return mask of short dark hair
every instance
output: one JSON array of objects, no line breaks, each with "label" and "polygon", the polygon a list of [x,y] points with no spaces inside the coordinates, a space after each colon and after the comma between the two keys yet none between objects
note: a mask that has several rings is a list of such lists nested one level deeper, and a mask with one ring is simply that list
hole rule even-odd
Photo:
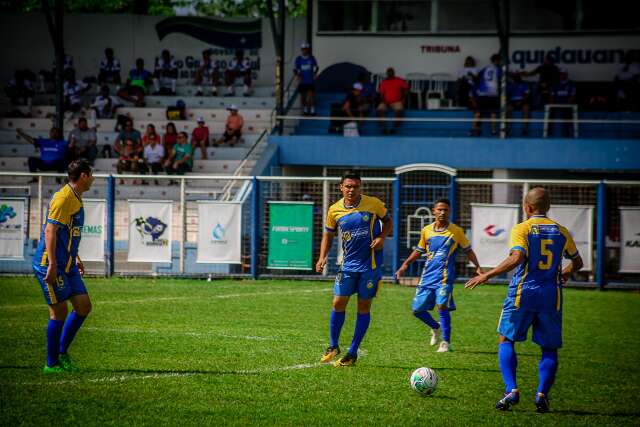
[{"label": "short dark hair", "polygon": [[78,119],[78,123],[83,122],[85,122],[86,124],[87,120],[86,117],[81,117]]},{"label": "short dark hair", "polygon": [[178,135],[180,135],[184,136],[185,139],[188,140],[189,136],[187,132],[183,131],[179,132],[178,131]]},{"label": "short dark hair", "polygon": [[69,164],[67,171],[68,177],[71,182],[77,182],[83,172],[88,175],[92,174],[91,173],[91,166],[86,160],[82,159],[77,160],[73,161]]},{"label": "short dark hair", "polygon": [[361,180],[360,174],[358,172],[351,170],[345,170],[342,175],[340,182],[341,184],[347,179]]},{"label": "short dark hair", "polygon": [[451,204],[449,199],[447,198],[439,198],[434,202],[433,207],[434,209],[439,203],[443,203],[450,207],[451,207]]}]

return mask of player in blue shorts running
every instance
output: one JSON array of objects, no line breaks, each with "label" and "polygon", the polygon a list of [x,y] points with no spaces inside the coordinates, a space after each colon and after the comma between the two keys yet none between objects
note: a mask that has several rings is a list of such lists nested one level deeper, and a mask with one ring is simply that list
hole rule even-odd
[{"label": "player in blue shorts running", "polygon": [[[519,402],[520,394],[516,381],[517,359],[513,342],[526,340],[529,328],[533,329],[532,340],[543,349],[539,367],[539,381],[535,402],[537,411],[543,413],[549,410],[548,394],[555,379],[558,363],[557,351],[562,345],[562,286],[572,274],[582,268],[583,263],[572,237],[566,228],[545,216],[551,206],[549,192],[539,186],[528,191],[523,203],[524,211],[528,219],[514,227],[511,232],[510,255],[497,267],[468,281],[465,287],[471,289],[496,276],[516,269],[509,286],[498,327],[499,339],[498,355],[500,368],[505,385],[503,397],[496,402],[496,409],[506,410]],[[563,270],[562,265],[563,256],[571,261]]]},{"label": "player in blue shorts running", "polygon": [[[326,265],[328,253],[335,233],[339,230],[342,242],[343,256],[342,264],[335,280],[330,325],[330,344],[321,358],[321,362],[330,363],[340,354],[339,337],[345,318],[345,311],[351,295],[357,293],[358,297],[357,315],[354,333],[350,348],[344,356],[335,362],[335,366],[353,366],[357,359],[359,346],[365,335],[370,323],[370,310],[373,298],[376,294],[382,273],[382,251],[385,238],[392,232],[392,222],[385,206],[379,199],[361,194],[361,178],[356,172],[346,171],[342,176],[339,187],[344,197],[329,208],[318,261],[316,265],[316,272],[322,272]],[[384,225],[379,225],[380,219]]]},{"label": "player in blue shorts running", "polygon": [[[456,310],[453,298],[453,285],[456,279],[455,262],[458,252],[462,251],[475,266],[477,275],[482,273],[476,256],[470,246],[463,229],[455,224],[449,222],[450,204],[449,199],[439,199],[434,203],[432,212],[436,220],[422,229],[418,245],[396,273],[396,277],[400,278],[406,271],[409,265],[420,257],[425,256],[426,260],[413,302],[412,309],[414,316],[431,328],[431,338],[430,345],[435,346],[440,342],[437,352],[448,352],[450,348],[451,324],[450,311]],[[439,312],[439,323],[435,321],[429,312],[437,305]]]},{"label": "player in blue shorts running", "polygon": [[[81,276],[84,274],[84,267],[78,253],[82,227],[84,222],[84,214],[81,195],[90,189],[94,179],[89,164],[84,160],[78,160],[71,163],[68,167],[69,182],[54,194],[49,204],[39,243],[33,258],[33,270],[40,285],[49,308],[49,319],[47,329],[47,361],[43,370],[45,374],[77,370],[68,354],[69,347],[91,309],[91,303]],[[72,305],[74,310],[68,315],[68,300]]]}]

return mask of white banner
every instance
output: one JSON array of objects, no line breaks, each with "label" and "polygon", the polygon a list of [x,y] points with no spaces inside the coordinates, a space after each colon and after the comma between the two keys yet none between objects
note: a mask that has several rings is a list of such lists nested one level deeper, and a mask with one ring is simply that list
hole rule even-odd
[{"label": "white banner", "polygon": [[141,201],[129,200],[129,227],[128,262],[146,262],[171,263],[171,241],[172,201]]},{"label": "white banner", "polygon": [[640,207],[620,207],[620,246],[621,250],[620,259],[620,272],[627,273],[640,273]]},{"label": "white banner", "polygon": [[517,224],[520,207],[519,205],[508,205],[472,204],[472,237],[471,245],[482,267],[495,267],[507,257],[509,253],[509,242],[511,229]]},{"label": "white banner", "polygon": [[[592,271],[593,261],[593,206],[559,205],[553,205],[546,215],[551,219],[566,227],[572,236],[584,263],[583,271]],[[571,261],[564,259],[563,266],[565,266]]]},{"label": "white banner", "polygon": [[226,203],[220,202],[198,201],[198,220],[197,263],[214,263],[237,264],[241,263],[241,227],[242,211],[240,203]]},{"label": "white banner", "polygon": [[84,261],[104,261],[104,243],[106,238],[105,233],[105,216],[106,202],[103,200],[89,199],[83,199],[84,217],[84,224],[82,228],[79,250],[80,257]]},{"label": "white banner", "polygon": [[17,260],[24,260],[25,227],[25,211],[26,201],[22,198],[2,198],[0,201],[0,259]]}]

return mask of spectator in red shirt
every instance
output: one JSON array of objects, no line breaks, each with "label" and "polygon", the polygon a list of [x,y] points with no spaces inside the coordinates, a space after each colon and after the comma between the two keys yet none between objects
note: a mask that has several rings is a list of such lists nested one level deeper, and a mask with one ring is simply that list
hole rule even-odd
[{"label": "spectator in red shirt", "polygon": [[206,147],[209,141],[209,130],[207,126],[205,126],[205,121],[203,117],[198,117],[197,121],[199,126],[193,130],[192,134],[192,138],[191,142],[194,152],[197,145],[201,148],[202,159],[207,159]]},{"label": "spectator in red shirt", "polygon": [[165,154],[165,160],[171,152],[174,146],[177,142],[177,131],[174,122],[169,122],[166,126],[165,133],[163,137],[163,143]]},{"label": "spectator in red shirt", "polygon": [[153,124],[148,124],[146,129],[146,133],[143,135],[142,140],[143,147],[145,147],[151,143],[153,141],[160,143],[160,137],[156,132],[155,125]]},{"label": "spectator in red shirt", "polygon": [[[385,113],[389,108],[393,109],[396,118],[401,117],[404,110],[404,105],[409,90],[409,86],[405,80],[395,76],[395,70],[391,67],[386,70],[387,78],[380,83],[379,90],[381,101],[377,108],[379,117],[384,117]],[[384,134],[394,134],[396,130],[400,125],[400,121],[396,120],[394,124],[394,128],[387,130],[384,120],[379,122]]]}]

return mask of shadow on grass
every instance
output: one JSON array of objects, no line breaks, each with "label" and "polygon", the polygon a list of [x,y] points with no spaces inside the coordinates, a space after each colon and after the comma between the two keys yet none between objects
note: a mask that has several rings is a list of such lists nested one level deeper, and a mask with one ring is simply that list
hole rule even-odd
[{"label": "shadow on grass", "polygon": [[[451,370],[452,371],[462,371],[483,372],[487,372],[500,373],[499,369],[491,369],[471,368],[451,367],[431,366],[431,368],[437,371]],[[363,365],[363,367],[367,367],[385,369],[402,370],[413,371],[417,366],[402,366],[380,365]]]}]

